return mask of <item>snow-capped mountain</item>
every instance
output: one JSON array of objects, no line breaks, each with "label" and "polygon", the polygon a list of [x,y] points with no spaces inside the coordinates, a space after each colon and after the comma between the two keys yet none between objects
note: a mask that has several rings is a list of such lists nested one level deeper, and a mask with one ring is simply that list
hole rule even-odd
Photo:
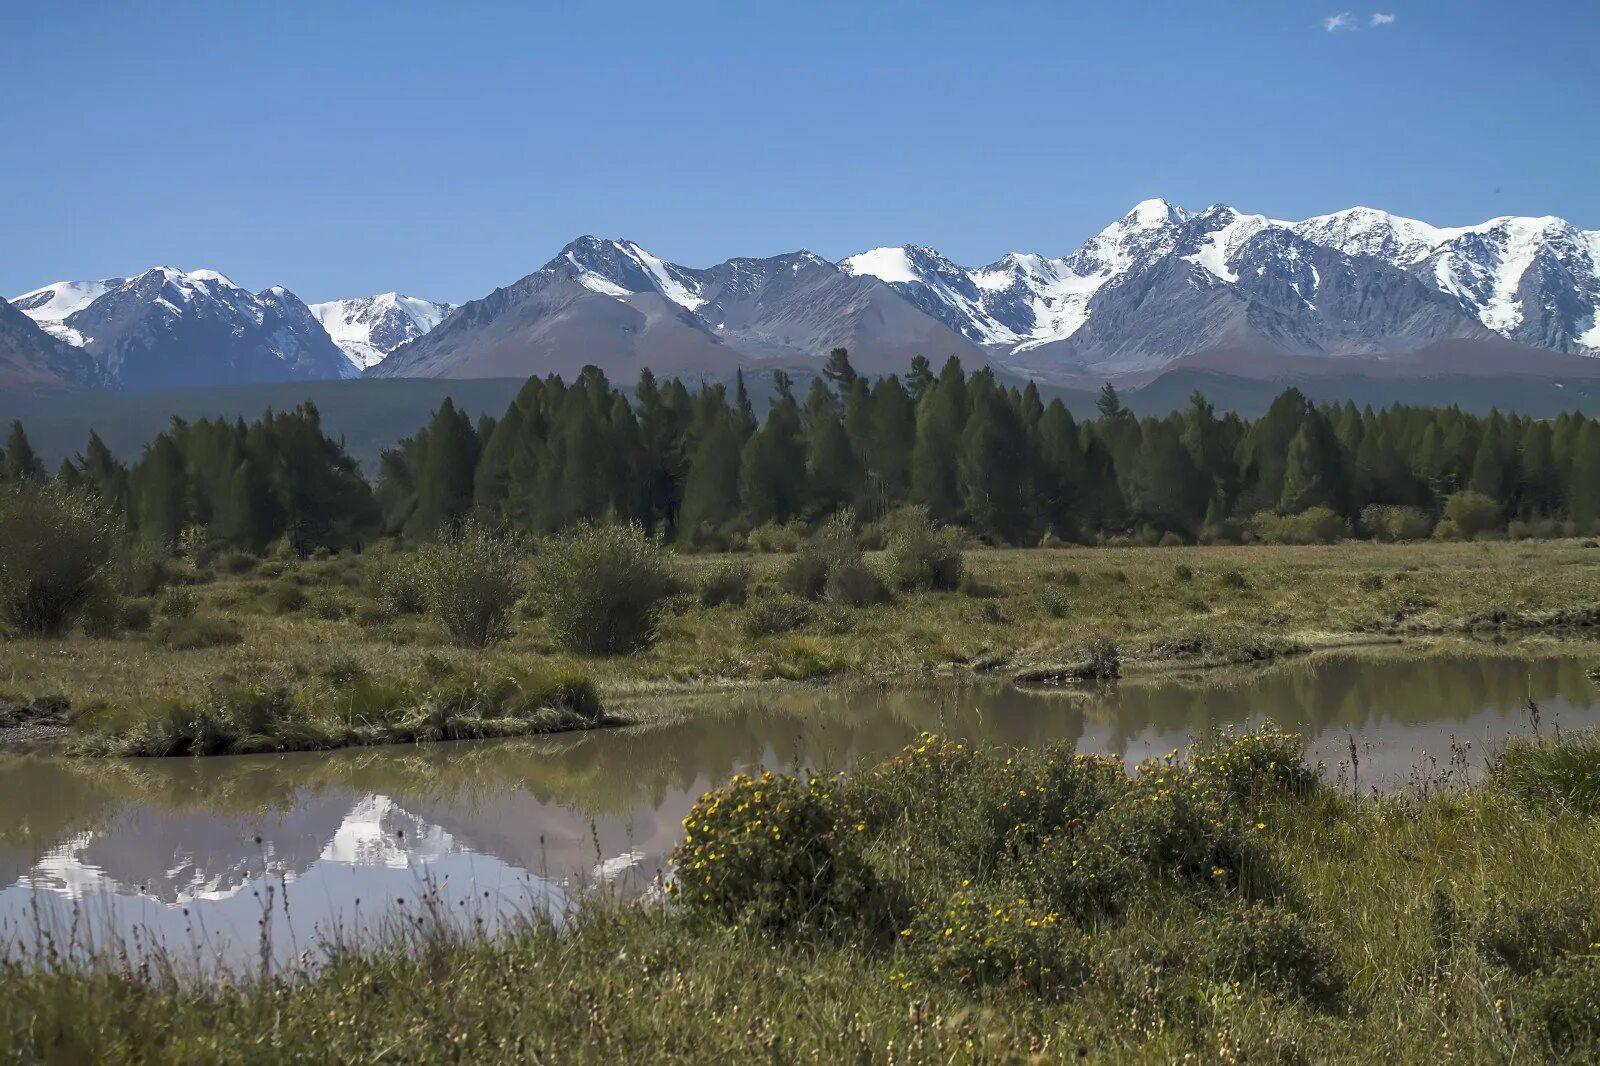
[{"label": "snow-capped mountain", "polygon": [[309,309],[358,372],[367,370],[379,363],[398,347],[431,331],[454,309],[454,305],[389,292],[377,296],[321,302],[308,305]]},{"label": "snow-capped mountain", "polygon": [[714,374],[761,362],[801,365],[820,362],[833,347],[849,347],[857,366],[865,370],[900,370],[916,353],[957,354],[981,363],[983,352],[875,278],[856,276],[805,250],[767,258],[738,258],[701,270],[668,263],[631,241],[586,236],[572,242],[540,270],[480,300],[465,303],[433,332],[401,348],[371,372],[376,376],[494,377],[552,373],[571,374],[590,363],[626,380],[646,366],[658,372]]},{"label": "snow-capped mountain", "polygon": [[23,387],[97,386],[105,384],[100,369],[85,352],[48,333],[23,312],[0,299],[0,386]]},{"label": "snow-capped mountain", "polygon": [[356,372],[301,300],[280,285],[253,294],[216,271],[155,267],[137,276],[93,282],[59,282],[17,297],[12,303],[56,337],[85,350],[110,383],[129,389],[214,385],[356,376]]},{"label": "snow-capped mountain", "polygon": [[1043,376],[1063,372],[1121,373],[1154,369],[1185,355],[1219,346],[1262,347],[1293,354],[1384,357],[1443,340],[1501,336],[1534,347],[1579,355],[1600,348],[1600,235],[1552,218],[1501,218],[1475,226],[1446,229],[1362,207],[1290,223],[1217,205],[1195,215],[1161,200],[1146,200],[1068,257],[1056,258],[1017,252],[983,268],[963,268],[925,247],[880,248],[849,257],[841,265],[851,273],[877,277],[1014,369]]},{"label": "snow-capped mountain", "polygon": [[1491,345],[1481,359],[1523,373],[1535,362],[1568,372],[1527,348],[1563,356],[1600,355],[1600,231],[1584,231],[1556,217],[1507,217],[1450,229],[1364,207],[1288,222],[1218,204],[1198,212],[1150,198],[1065,256],[1015,252],[983,267],[963,267],[928,246],[874,248],[834,263],[807,251],[734,259],[701,269],[673,263],[628,240],[581,236],[533,274],[459,308],[395,294],[306,306],[281,287],[251,294],[214,272],[157,268],[137,277],[57,283],[13,301],[49,335],[90,353],[109,382],[126,387],[348,376],[514,377],[555,372],[570,375],[590,362],[623,379],[648,366],[663,373],[718,374],[762,362],[811,367],[842,345],[863,371],[900,370],[913,355],[993,363],[1044,380],[1148,376],[1185,357],[1218,351],[1357,359],[1354,372],[1442,345]]}]

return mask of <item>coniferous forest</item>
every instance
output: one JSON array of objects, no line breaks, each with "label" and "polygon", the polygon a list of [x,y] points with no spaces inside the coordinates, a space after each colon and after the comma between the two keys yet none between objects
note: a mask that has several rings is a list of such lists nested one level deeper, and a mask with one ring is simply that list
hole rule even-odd
[{"label": "coniferous forest", "polygon": [[[1455,408],[1316,406],[1291,387],[1254,422],[1216,411],[1200,394],[1168,416],[1136,418],[1106,385],[1095,418],[1078,421],[1058,399],[1045,403],[1035,385],[1004,387],[988,369],[969,374],[953,358],[937,371],[919,356],[902,376],[867,379],[837,349],[803,394],[779,371],[770,408],[758,417],[744,386],[660,381],[645,369],[630,396],[591,366],[569,384],[556,377],[530,379],[502,417],[473,422],[446,400],[427,424],[386,452],[370,483],[309,404],[255,421],[176,421],[127,466],[95,436],[54,474],[59,483],[91,490],[123,513],[130,528],[152,543],[173,544],[190,529],[214,544],[254,551],[283,540],[298,550],[352,548],[385,536],[424,541],[470,516],[510,529],[545,534],[584,520],[637,522],[686,550],[762,547],[774,531],[850,508],[864,524],[911,503],[994,544],[1321,541],[1352,535],[1386,538],[1572,535],[1600,530],[1600,425],[1579,413],[1545,420],[1495,412],[1481,418]],[[14,425],[0,458],[0,479],[45,478],[22,425]]]}]

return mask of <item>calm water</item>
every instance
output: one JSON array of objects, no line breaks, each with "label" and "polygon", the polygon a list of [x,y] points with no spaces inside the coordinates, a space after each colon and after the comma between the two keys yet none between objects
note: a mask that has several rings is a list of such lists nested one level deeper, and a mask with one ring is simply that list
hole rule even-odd
[{"label": "calm water", "polygon": [[1360,755],[1360,787],[1393,787],[1465,749],[1471,772],[1507,733],[1529,731],[1528,700],[1540,705],[1543,729],[1600,726],[1600,690],[1584,674],[1594,657],[1522,659],[1464,652],[1421,659],[1372,652],[1311,658],[1224,677],[1170,678],[1041,695],[999,685],[725,697],[690,707],[674,724],[539,739],[275,756],[198,759],[94,761],[21,754],[0,755],[0,885],[0,935],[30,943],[44,930],[61,942],[157,941],[199,965],[258,961],[264,928],[272,957],[282,962],[334,935],[364,934],[435,901],[466,921],[493,923],[534,906],[560,907],[575,894],[601,884],[646,890],[678,839],[681,819],[696,796],[739,770],[755,767],[843,768],[892,753],[923,729],[1014,746],[1070,738],[1080,749],[1114,753],[1133,761],[1166,752],[1214,725],[1272,719],[1309,737],[1314,755],[1339,774],[1353,737]]}]

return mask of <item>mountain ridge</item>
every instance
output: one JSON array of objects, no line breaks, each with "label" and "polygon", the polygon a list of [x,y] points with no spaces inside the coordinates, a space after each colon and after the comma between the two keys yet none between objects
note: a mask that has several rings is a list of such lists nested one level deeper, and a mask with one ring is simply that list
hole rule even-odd
[{"label": "mountain ridge", "polygon": [[[54,283],[12,301],[51,337],[90,353],[106,382],[125,389],[351,375],[489,377],[574,372],[588,362],[622,376],[648,365],[662,373],[723,374],[738,368],[813,367],[834,347],[848,347],[857,366],[869,372],[897,370],[914,354],[984,363],[1044,381],[1141,378],[1200,352],[1244,350],[1373,365],[1431,345],[1497,339],[1579,360],[1600,353],[1600,235],[1551,216],[1505,216],[1466,226],[1442,227],[1364,206],[1289,222],[1219,204],[1195,212],[1161,199],[1146,199],[1065,256],[1016,251],[980,267],[962,266],[925,244],[872,248],[833,262],[807,251],[731,259],[701,269],[670,262],[630,240],[583,235],[527,276],[459,307],[393,293],[307,305],[282,286],[251,294],[217,272],[155,268],[135,277]],[[1544,366],[1503,348],[1504,358]]]}]

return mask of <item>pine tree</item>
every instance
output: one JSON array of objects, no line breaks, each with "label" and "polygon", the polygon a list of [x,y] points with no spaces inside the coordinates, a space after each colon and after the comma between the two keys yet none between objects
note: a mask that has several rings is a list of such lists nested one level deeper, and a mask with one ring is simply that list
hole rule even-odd
[{"label": "pine tree", "polygon": [[691,539],[721,529],[735,518],[739,511],[740,451],[738,445],[738,413],[734,413],[717,419],[704,434],[690,462],[679,520],[679,539]]},{"label": "pine tree", "polygon": [[928,507],[930,514],[939,521],[952,522],[959,517],[963,502],[957,476],[957,459],[966,418],[966,383],[958,361],[952,358],[946,364],[936,382],[924,389],[917,403],[915,439],[911,457],[912,499]]},{"label": "pine tree", "polygon": [[421,459],[416,479],[416,502],[403,530],[407,539],[422,540],[450,527],[468,514],[473,502],[473,476],[477,461],[477,442],[473,428],[467,416],[456,409],[451,398],[446,397],[427,427],[426,450]]},{"label": "pine tree", "polygon": [[13,421],[10,432],[3,449],[3,456],[0,460],[0,481],[14,482],[33,481],[44,481],[46,474],[44,464],[31,445],[20,421]]},{"label": "pine tree", "polygon": [[969,389],[971,410],[961,435],[957,474],[963,509],[974,528],[1003,542],[1016,543],[1026,538],[1028,510],[1024,496],[1024,472],[1027,467],[1027,444],[1022,425],[1015,408],[994,384],[988,370],[974,375]]},{"label": "pine tree", "polygon": [[1312,411],[1300,426],[1288,449],[1282,486],[1277,508],[1280,513],[1300,513],[1311,507],[1326,507],[1342,513],[1347,509],[1343,467],[1336,437],[1324,416]]},{"label": "pine tree", "polygon": [[800,412],[793,395],[790,380],[783,371],[774,371],[775,398],[765,423],[746,443],[741,460],[740,487],[743,510],[753,522],[784,522],[797,515],[806,502],[805,480],[806,456]]},{"label": "pine tree", "polygon": [[176,544],[179,536],[187,521],[185,506],[187,491],[183,457],[170,435],[163,433],[154,440],[141,460],[135,474],[138,509],[137,526],[141,537],[149,543],[171,551]]},{"label": "pine tree", "polygon": [[844,388],[857,380],[857,373],[850,361],[848,350],[843,347],[836,347],[831,350],[822,372],[823,376],[837,387]]},{"label": "pine tree", "polygon": [[1164,531],[1175,531],[1192,535],[1200,526],[1209,495],[1208,485],[1200,476],[1192,455],[1184,445],[1178,427],[1170,421],[1149,419],[1142,429],[1140,446],[1133,463],[1129,480],[1131,501],[1135,518]]}]

